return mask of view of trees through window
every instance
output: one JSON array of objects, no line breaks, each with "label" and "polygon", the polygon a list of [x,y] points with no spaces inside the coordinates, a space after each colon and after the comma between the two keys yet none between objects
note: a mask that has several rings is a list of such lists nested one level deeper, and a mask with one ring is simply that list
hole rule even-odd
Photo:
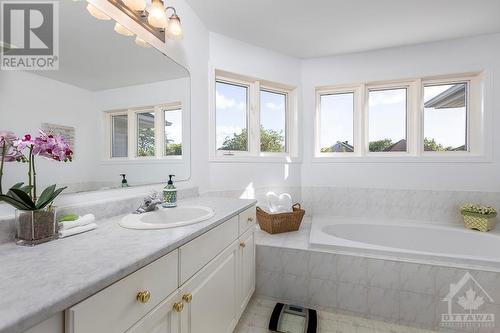
[{"label": "view of trees through window", "polygon": [[137,116],[137,156],[140,157],[155,156],[155,116],[154,112],[146,112],[142,113],[138,113]]},{"label": "view of trees through window", "polygon": [[173,110],[165,110],[164,112],[165,126],[164,130],[165,136],[165,156],[175,156],[182,155],[182,109],[175,109]]}]

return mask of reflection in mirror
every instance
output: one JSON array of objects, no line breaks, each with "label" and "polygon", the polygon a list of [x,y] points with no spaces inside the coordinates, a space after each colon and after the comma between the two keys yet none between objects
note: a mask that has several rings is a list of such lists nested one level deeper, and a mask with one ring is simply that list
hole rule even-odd
[{"label": "reflection in mirror", "polygon": [[[36,137],[39,129],[55,134],[61,134],[71,143],[74,154],[72,163],[56,163],[41,159],[37,166],[39,188],[56,183],[60,186],[69,186],[65,193],[121,187],[121,174],[125,174],[130,186],[167,182],[167,174],[175,174],[177,180],[189,179],[190,173],[189,114],[190,100],[190,79],[188,71],[113,20],[98,20],[87,11],[88,2],[59,0],[59,70],[35,71],[2,71],[0,78],[0,130],[10,130],[20,137],[29,133]],[[3,185],[4,189],[27,179],[27,167],[18,163],[7,163],[4,170]]]}]

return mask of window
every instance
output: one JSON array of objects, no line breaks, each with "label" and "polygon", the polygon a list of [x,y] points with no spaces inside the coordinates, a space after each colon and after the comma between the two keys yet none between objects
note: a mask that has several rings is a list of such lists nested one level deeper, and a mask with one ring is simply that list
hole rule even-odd
[{"label": "window", "polygon": [[131,160],[135,159],[170,158],[182,158],[182,108],[179,102],[165,105],[151,106],[131,109],[114,111],[105,111],[104,115],[108,120],[110,131],[109,130],[110,143],[108,156],[112,159],[118,158]]},{"label": "window", "polygon": [[462,158],[483,160],[490,151],[485,140],[488,136],[483,109],[483,74],[455,75],[430,78],[419,78],[411,80],[381,82],[332,87],[321,87],[316,89],[316,110],[315,157],[323,159],[354,158],[366,157],[366,160],[392,158],[410,161],[415,158],[434,160],[439,160],[437,156],[459,160]]},{"label": "window", "polygon": [[407,135],[406,131],[407,113],[407,88],[401,89],[369,90],[368,97],[369,113],[368,117],[369,123],[369,152],[407,152]]},{"label": "window", "polygon": [[155,156],[155,112],[142,112],[136,114],[137,120],[137,157]]},{"label": "window", "polygon": [[350,153],[354,152],[354,92],[347,92],[343,93],[339,93],[320,95],[320,153],[342,153],[346,152]]},{"label": "window", "polygon": [[126,114],[116,114],[111,117],[111,123],[112,143],[111,156],[114,158],[122,158],[128,156],[128,118]]},{"label": "window", "polygon": [[453,84],[429,85],[424,85],[424,151],[468,151],[467,136],[467,101],[468,83],[455,83]]},{"label": "window", "polygon": [[298,141],[294,133],[297,133],[296,98],[296,93],[293,87],[217,70],[215,72],[213,105],[210,116],[214,124],[210,131],[211,143],[210,159],[214,161],[239,161],[243,160],[260,161],[266,161],[266,159],[281,159],[293,157],[297,157],[298,147]]},{"label": "window", "polygon": [[286,114],[287,94],[264,90],[260,90],[260,152],[286,152]]},{"label": "window", "polygon": [[248,86],[216,81],[216,122],[217,150],[236,151],[248,151],[248,129],[247,125],[248,117]]},{"label": "window", "polygon": [[165,156],[177,156],[182,155],[182,109],[176,108],[177,109],[165,110],[163,111],[164,117],[165,146],[165,150],[164,152]]}]

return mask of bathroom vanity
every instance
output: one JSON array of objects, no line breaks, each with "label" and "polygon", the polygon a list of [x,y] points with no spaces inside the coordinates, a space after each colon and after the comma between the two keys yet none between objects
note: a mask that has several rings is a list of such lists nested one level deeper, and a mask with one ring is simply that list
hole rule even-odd
[{"label": "bathroom vanity", "polygon": [[[73,238],[73,247],[70,238],[49,243],[30,249],[38,256],[55,250],[54,244],[60,243],[60,251],[74,250],[75,256],[82,256],[82,266],[68,270],[67,263],[76,261],[60,255],[61,262],[59,267],[52,267],[49,273],[40,273],[54,291],[54,299],[42,299],[47,292],[34,287],[32,291],[40,294],[24,301],[18,299],[12,311],[3,308],[0,312],[0,318],[8,318],[8,322],[0,325],[0,332],[57,333],[140,332],[232,332],[255,289],[255,246],[254,235],[256,222],[254,201],[222,198],[192,198],[191,202],[213,207],[216,213],[212,219],[189,226],[162,230],[127,230],[118,225],[119,217],[103,222],[95,232]],[[100,240],[106,237],[119,243],[108,245],[117,250],[125,245],[130,247],[120,258],[124,265],[141,268],[127,274],[129,267],[116,270],[117,262],[110,262],[110,266],[115,266],[114,273],[112,267],[91,266],[83,260],[90,257],[79,252],[91,245],[98,246]],[[58,274],[65,275],[68,280],[75,276],[88,276],[88,281],[79,281],[67,287],[58,285],[62,280]],[[7,257],[14,252],[24,252],[24,248],[3,245],[7,251]],[[98,283],[92,278],[92,274],[98,275],[101,270],[106,273],[100,275]],[[92,294],[82,295],[82,286],[87,290],[96,290]],[[32,276],[21,279],[35,283],[37,278]],[[158,257],[150,260],[151,251],[162,254]],[[113,283],[101,287],[102,281],[114,279]],[[9,296],[5,296],[2,307],[8,304]],[[27,330],[23,329],[28,323],[35,326]],[[163,238],[163,244],[150,244]],[[7,317],[17,313],[17,318]],[[102,264],[106,260],[96,260]],[[63,303],[72,303],[69,307]],[[31,292],[24,290],[21,294]],[[52,260],[54,266],[57,260]]]}]

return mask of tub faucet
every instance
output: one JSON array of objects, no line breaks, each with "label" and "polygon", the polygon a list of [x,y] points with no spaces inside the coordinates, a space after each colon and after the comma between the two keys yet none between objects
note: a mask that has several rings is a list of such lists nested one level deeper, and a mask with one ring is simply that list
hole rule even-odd
[{"label": "tub faucet", "polygon": [[151,212],[157,210],[159,205],[163,202],[162,201],[158,192],[154,192],[149,195],[145,197],[143,202],[140,207],[136,209],[133,213],[136,214],[142,214],[147,212]]}]

